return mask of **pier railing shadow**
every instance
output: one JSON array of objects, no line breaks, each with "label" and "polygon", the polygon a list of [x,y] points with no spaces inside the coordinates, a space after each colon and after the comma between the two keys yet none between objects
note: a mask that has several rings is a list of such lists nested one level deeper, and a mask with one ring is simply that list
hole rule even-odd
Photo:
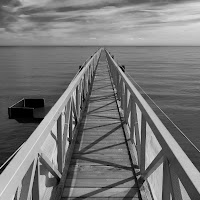
[{"label": "pier railing shadow", "polygon": [[[89,192],[87,192],[87,189],[82,190],[82,192],[83,194],[78,197],[74,197],[73,199],[77,199],[78,200],[83,199],[94,198],[99,199],[103,199],[103,193],[107,192],[108,190],[109,194],[110,194],[113,188],[116,188],[114,189],[119,191],[115,192],[117,194],[110,195],[110,198],[114,198],[113,199],[117,198],[120,192],[121,192],[125,193],[123,198],[121,199],[133,199],[135,196],[137,199],[138,195],[138,186],[136,183],[131,186],[133,187],[129,188],[124,188],[119,186],[122,185],[134,180],[134,176],[131,176],[131,177],[123,179],[119,181],[116,178],[115,180],[117,181],[111,184],[106,185],[102,187],[94,188],[88,188],[93,191]],[[70,196],[70,188],[67,189],[65,193],[66,196]]]}]

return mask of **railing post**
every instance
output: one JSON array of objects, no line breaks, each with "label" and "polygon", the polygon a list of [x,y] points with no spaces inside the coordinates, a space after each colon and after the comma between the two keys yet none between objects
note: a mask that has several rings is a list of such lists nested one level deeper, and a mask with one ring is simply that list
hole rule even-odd
[{"label": "railing post", "polygon": [[87,93],[88,92],[87,89],[87,77],[85,72],[84,77],[84,101],[86,99]]},{"label": "railing post", "polygon": [[88,85],[87,83],[88,87],[90,84],[90,68],[91,64],[90,64],[87,71],[87,81]]},{"label": "railing post", "polygon": [[123,107],[124,111],[124,116],[126,123],[128,123],[128,119],[127,108],[128,104],[127,106],[127,90],[126,83],[124,87],[125,92],[124,97],[124,102],[122,103],[124,103]]},{"label": "railing post", "polygon": [[[118,94],[119,92],[119,75],[116,69],[116,88]],[[119,98],[119,97],[118,96],[118,98]]]},{"label": "railing post", "polygon": [[89,69],[88,67],[87,74],[87,95],[89,91],[90,81],[90,76]]},{"label": "railing post", "polygon": [[72,117],[73,113],[72,109],[73,111],[72,104],[72,98],[71,101],[70,110],[71,108],[70,112],[69,119],[69,140],[70,144],[71,144],[73,137],[73,115]]},{"label": "railing post", "polygon": [[180,199],[180,198],[182,195],[180,185],[179,179],[177,175],[174,171],[174,169],[170,166],[171,184],[172,182],[172,195],[173,199]]},{"label": "railing post", "polygon": [[92,65],[92,69],[94,69],[95,63],[96,54],[93,58]]},{"label": "railing post", "polygon": [[77,85],[76,90],[76,103],[77,117],[77,121],[79,121],[80,115],[80,96],[79,85]]},{"label": "railing post", "polygon": [[30,165],[28,170],[23,178],[21,183],[21,187],[19,187],[17,193],[17,197],[19,200],[26,199],[30,199],[30,198],[32,195],[32,191],[34,179],[36,165],[36,161],[34,160],[32,164]]},{"label": "railing post", "polygon": [[115,84],[114,75],[113,67],[110,63],[109,61],[109,57],[107,57],[108,63],[108,68],[110,69],[110,73],[112,78],[113,84]]},{"label": "railing post", "polygon": [[72,103],[71,101],[72,105],[72,108],[74,120],[75,127],[77,125],[78,121],[77,111],[74,98],[72,94],[71,100],[72,98]]},{"label": "railing post", "polygon": [[131,104],[131,121],[130,134],[130,138],[132,143],[134,143],[134,138],[135,124],[134,116],[135,108],[135,103],[133,98],[131,94],[130,98]]},{"label": "railing post", "polygon": [[[108,63],[108,68],[110,69],[110,73],[113,80],[114,83],[113,71],[113,67],[112,64]],[[107,61],[109,59],[107,56]]]},{"label": "railing post", "polygon": [[121,102],[121,108],[124,109],[123,107],[124,105],[124,86],[122,78],[121,77],[120,86],[121,96],[120,94]]},{"label": "railing post", "polygon": [[144,119],[144,115],[142,114],[141,129],[141,144],[140,159],[140,165],[141,175],[145,170],[145,156],[146,152],[145,154],[146,150],[146,122],[147,124],[145,117]]},{"label": "railing post", "polygon": [[95,64],[96,66],[95,62],[96,64],[96,56],[95,54],[93,61],[93,71],[95,68]]},{"label": "railing post", "polygon": [[110,67],[112,71],[112,74],[113,82],[116,83],[115,70],[114,65],[113,67],[112,63]]},{"label": "railing post", "polygon": [[121,100],[121,79],[119,74],[118,72],[118,76],[116,77],[118,77],[117,84],[117,92],[118,100]]},{"label": "railing post", "polygon": [[83,107],[84,95],[83,82],[83,77],[80,81],[80,109],[84,108]]},{"label": "railing post", "polygon": [[32,195],[32,192],[34,184],[35,175],[38,162],[38,159],[36,158],[33,163],[33,165],[31,177],[30,184],[29,188],[28,197],[27,199],[31,199]]},{"label": "railing post", "polygon": [[114,85],[116,86],[116,80],[115,69],[113,65],[111,66],[112,70],[112,77]]},{"label": "railing post", "polygon": [[131,133],[130,138],[132,143],[134,143],[134,135],[135,137],[135,141],[136,139],[135,145],[137,150],[138,158],[138,164],[140,167],[140,154],[141,156],[140,149],[141,151],[140,140],[139,132],[138,121],[136,108],[136,104],[132,95],[130,96],[131,104]]},{"label": "railing post", "polygon": [[86,94],[85,89],[85,75],[83,75],[82,82],[82,104],[85,100],[85,92]]},{"label": "railing post", "polygon": [[117,74],[116,69],[113,65],[112,67],[113,69],[113,75],[112,73],[113,77],[112,76],[113,80],[113,81],[116,88],[117,90]]},{"label": "railing post", "polygon": [[57,154],[58,170],[61,174],[63,170],[63,140],[62,125],[62,113],[61,113],[57,121],[57,146],[58,150]]},{"label": "railing post", "polygon": [[91,64],[89,73],[90,75],[90,83],[92,83],[92,77],[93,71],[92,64]]},{"label": "railing post", "polygon": [[22,184],[20,184],[19,186],[18,184],[17,191],[16,189],[14,200],[19,200],[22,186]]},{"label": "railing post", "polygon": [[[70,108],[71,104],[70,100],[69,99],[65,107],[65,125],[63,135],[63,160],[65,160],[66,152],[66,145],[68,140],[67,139],[69,131],[69,121],[71,110],[70,111],[71,107]],[[80,106],[79,109],[80,111]]]},{"label": "railing post", "polygon": [[34,178],[32,192],[32,200],[40,200],[40,187],[39,183],[40,184],[39,182],[40,170],[39,157],[37,157],[35,161],[36,163],[35,173]]},{"label": "railing post", "polygon": [[170,200],[170,195],[172,187],[171,176],[169,167],[169,163],[166,157],[164,158],[163,167],[163,178],[162,193],[162,200]]}]

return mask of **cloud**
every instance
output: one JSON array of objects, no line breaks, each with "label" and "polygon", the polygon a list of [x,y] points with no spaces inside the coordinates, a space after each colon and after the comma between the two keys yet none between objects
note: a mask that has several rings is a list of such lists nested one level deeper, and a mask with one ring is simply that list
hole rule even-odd
[{"label": "cloud", "polygon": [[47,3],[51,2],[51,0],[19,0],[22,7],[29,7],[33,6],[40,7],[47,5]]},{"label": "cloud", "polygon": [[141,41],[146,41],[145,39],[154,41],[154,39],[149,36],[155,36],[161,40],[167,37],[170,41],[171,32],[177,30],[177,33],[181,29],[187,32],[188,28],[193,24],[197,24],[195,31],[199,31],[198,27],[200,16],[199,10],[200,8],[200,1],[164,1],[160,2],[151,0],[136,1],[126,0],[57,0],[20,0],[10,1],[5,4],[0,4],[0,27],[6,31],[0,35],[13,34],[17,35],[21,38],[30,36],[31,40],[41,42],[39,37],[45,37],[45,34],[52,38],[61,38],[67,42],[71,39],[71,41],[75,38],[81,38],[85,41],[104,42],[107,40],[113,40],[113,42],[130,42]]}]

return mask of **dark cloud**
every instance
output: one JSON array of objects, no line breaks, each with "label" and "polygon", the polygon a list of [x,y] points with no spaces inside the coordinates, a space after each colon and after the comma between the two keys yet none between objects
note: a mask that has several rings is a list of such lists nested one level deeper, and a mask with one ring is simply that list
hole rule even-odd
[{"label": "dark cloud", "polygon": [[45,22],[46,23],[56,21],[58,17],[53,15],[51,16],[52,15],[47,16],[43,16],[31,15],[32,16],[28,16],[27,19],[34,22],[38,22],[42,23]]},{"label": "dark cloud", "polygon": [[1,0],[0,3],[0,8],[3,6],[7,6],[8,5],[14,7],[16,7],[22,5],[20,1],[16,0]]},{"label": "dark cloud", "polygon": [[82,5],[78,6],[70,6],[60,7],[56,9],[54,9],[58,12],[65,12],[72,11],[83,10],[81,11],[87,10],[91,10],[100,9],[108,7],[111,7],[109,6],[118,8],[121,7],[126,6],[127,3],[111,2],[107,1],[109,2],[104,2],[94,5],[89,5],[85,6],[85,5],[80,6]]},{"label": "dark cloud", "polygon": [[19,12],[22,14],[26,15],[30,15],[40,13],[46,12],[46,11],[50,10],[50,9],[43,7],[39,7],[29,6],[25,6],[27,7],[23,7],[19,9]]},{"label": "dark cloud", "polygon": [[13,13],[14,8],[19,7],[17,6],[21,6],[21,5],[20,1],[16,0],[1,0],[0,3],[0,27],[3,28],[7,28],[8,24],[16,21],[17,19],[18,13],[14,12]]},{"label": "dark cloud", "polygon": [[173,3],[184,2],[189,0],[125,0],[126,3],[131,4],[141,4],[148,3],[152,3],[156,5],[160,4]]},{"label": "dark cloud", "polygon": [[[89,3],[86,7],[86,5],[75,5],[67,6],[67,4],[66,3],[62,5],[63,4],[58,4],[57,6],[53,6],[52,8],[51,4],[50,4],[45,7],[44,6],[40,7],[36,6],[38,7],[30,6],[22,7],[20,10],[21,13],[27,15],[37,14],[37,13],[53,11],[58,12],[63,12],[78,11],[82,11],[91,10],[100,9],[104,8],[108,6],[115,6],[116,8],[119,7],[124,6],[124,3],[123,5],[118,3],[112,3],[106,2],[108,3],[103,2],[105,3],[99,3],[90,5]],[[54,4],[56,5],[55,2]]]},{"label": "dark cloud", "polygon": [[77,7],[79,6],[73,7],[75,6],[70,6],[60,7],[55,9],[56,12],[68,12],[73,11],[84,10],[82,11],[87,10],[99,9],[105,6],[96,5],[98,6],[88,6],[90,7],[81,6]]}]

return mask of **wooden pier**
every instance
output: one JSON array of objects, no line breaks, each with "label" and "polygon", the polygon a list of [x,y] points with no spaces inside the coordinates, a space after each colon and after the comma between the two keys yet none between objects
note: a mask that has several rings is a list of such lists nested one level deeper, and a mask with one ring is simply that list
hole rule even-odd
[{"label": "wooden pier", "polygon": [[62,200],[68,199],[67,196],[71,199],[81,198],[82,199],[99,198],[108,199],[112,198],[117,199],[141,199],[140,196],[138,187],[135,176],[134,167],[131,162],[124,133],[117,106],[114,92],[109,73],[108,62],[107,64],[105,53],[102,53],[95,73],[91,91],[81,124],[76,141],[73,154],[65,184],[65,187],[62,196]]},{"label": "wooden pier", "polygon": [[19,150],[0,176],[0,200],[55,200],[108,199],[119,200],[123,199],[144,200],[195,200],[200,199],[200,174],[193,164],[135,87],[127,77],[124,69],[119,66],[108,51],[101,48],[84,63],[66,90],[29,138]]}]

